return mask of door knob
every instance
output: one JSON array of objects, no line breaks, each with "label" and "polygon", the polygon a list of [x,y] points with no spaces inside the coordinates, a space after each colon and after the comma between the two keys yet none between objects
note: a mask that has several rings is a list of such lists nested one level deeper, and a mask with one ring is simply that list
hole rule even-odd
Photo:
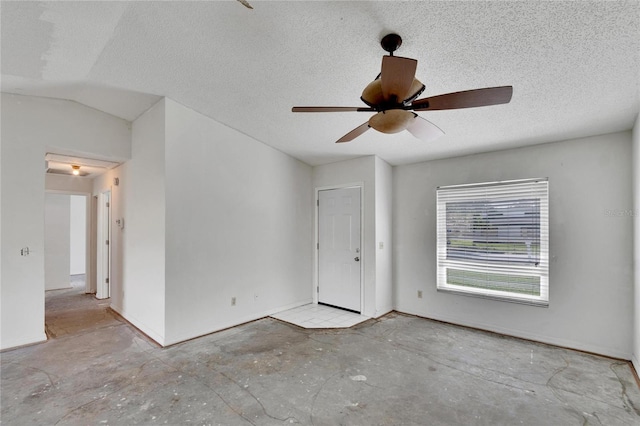
[{"label": "door knob", "polygon": [[355,257],[354,259],[355,261],[359,261],[361,259],[359,257]]}]

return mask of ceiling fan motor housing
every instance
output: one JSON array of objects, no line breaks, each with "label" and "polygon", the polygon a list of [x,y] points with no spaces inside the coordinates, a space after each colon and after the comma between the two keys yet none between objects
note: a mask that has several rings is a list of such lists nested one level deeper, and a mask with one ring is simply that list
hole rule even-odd
[{"label": "ceiling fan motor housing", "polygon": [[[370,107],[381,110],[392,109],[390,108],[385,108],[385,99],[383,95],[381,82],[380,78],[373,81],[374,82],[369,83],[363,91],[361,96],[361,100]],[[407,104],[415,99],[425,90],[425,86],[418,79],[414,78],[406,99],[402,99],[400,103],[396,105],[399,107]],[[392,106],[394,105],[387,105],[387,107]]]},{"label": "ceiling fan motor housing", "polygon": [[369,83],[365,88],[362,93],[361,100],[366,104],[374,108],[384,102],[384,98],[382,93],[381,80],[377,79]]}]

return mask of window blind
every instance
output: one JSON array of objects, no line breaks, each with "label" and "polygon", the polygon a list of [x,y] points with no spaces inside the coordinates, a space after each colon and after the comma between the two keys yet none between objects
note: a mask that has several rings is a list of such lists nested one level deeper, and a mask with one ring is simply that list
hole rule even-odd
[{"label": "window blind", "polygon": [[437,286],[438,290],[470,294],[524,303],[548,305],[549,296],[548,283],[548,179],[530,179],[525,180],[439,187],[437,191],[437,257],[438,267]]}]

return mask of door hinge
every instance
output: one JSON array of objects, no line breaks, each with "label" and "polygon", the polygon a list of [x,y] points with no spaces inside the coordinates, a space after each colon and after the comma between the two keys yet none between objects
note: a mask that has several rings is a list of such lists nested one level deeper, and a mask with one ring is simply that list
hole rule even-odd
[{"label": "door hinge", "polygon": [[319,251],[319,243],[317,243],[317,248]]},{"label": "door hinge", "polygon": [[319,286],[317,286],[317,293],[319,293]]},{"label": "door hinge", "polygon": [[317,201],[317,206],[319,206],[319,198]]},{"label": "door hinge", "polygon": [[108,239],[107,241],[106,239],[105,244],[108,245],[110,244]]},{"label": "door hinge", "polygon": [[106,207],[110,207],[110,203],[108,202],[106,202]]},{"label": "door hinge", "polygon": [[109,284],[109,280],[108,276],[105,280],[105,283],[108,284]]}]

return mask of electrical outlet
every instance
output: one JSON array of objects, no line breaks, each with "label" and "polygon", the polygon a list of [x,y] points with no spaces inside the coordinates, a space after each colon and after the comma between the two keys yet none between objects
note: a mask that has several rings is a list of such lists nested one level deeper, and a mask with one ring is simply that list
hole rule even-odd
[{"label": "electrical outlet", "polygon": [[236,297],[232,297],[231,300],[231,306],[235,306],[236,304]]},{"label": "electrical outlet", "polygon": [[423,292],[420,290],[417,291],[417,296],[418,298],[422,298],[423,296]]}]

